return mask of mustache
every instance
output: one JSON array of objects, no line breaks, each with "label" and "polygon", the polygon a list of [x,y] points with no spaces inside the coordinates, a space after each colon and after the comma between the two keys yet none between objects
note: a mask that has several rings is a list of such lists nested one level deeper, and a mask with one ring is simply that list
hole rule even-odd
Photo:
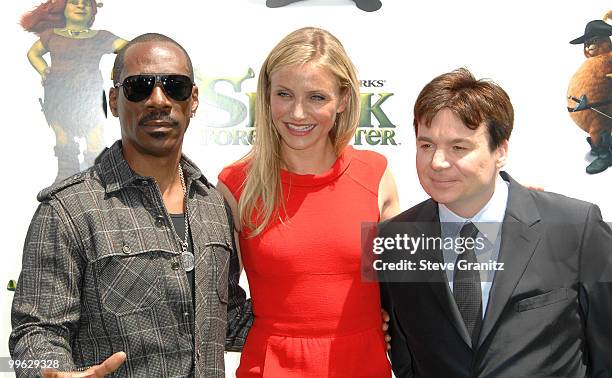
[{"label": "mustache", "polygon": [[166,122],[170,124],[174,127],[178,126],[179,123],[177,119],[173,117],[169,114],[163,113],[149,113],[140,118],[138,122],[138,123],[141,127],[144,123],[152,121],[159,121]]}]

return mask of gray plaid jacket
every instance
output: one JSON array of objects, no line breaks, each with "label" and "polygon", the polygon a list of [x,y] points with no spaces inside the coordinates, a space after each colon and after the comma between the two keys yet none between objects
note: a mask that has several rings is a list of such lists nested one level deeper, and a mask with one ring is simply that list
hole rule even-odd
[{"label": "gray plaid jacket", "polygon": [[[235,252],[231,221],[222,197],[189,159],[181,158],[188,191],[188,214],[196,258],[195,277],[195,313],[189,284],[180,256],[181,249],[168,214],[163,204],[159,187],[153,179],[135,175],[122,156],[121,142],[117,142],[99,156],[93,167],[39,193],[40,204],[31,223],[25,242],[22,269],[12,307],[12,332],[8,344],[12,358],[22,360],[59,360],[60,370],[75,370],[100,363],[115,352],[126,351],[127,359],[114,376],[141,377],[224,377],[224,350],[240,350],[252,321],[251,305],[239,285],[239,263]],[[17,376],[40,376],[39,369],[16,370]]]}]

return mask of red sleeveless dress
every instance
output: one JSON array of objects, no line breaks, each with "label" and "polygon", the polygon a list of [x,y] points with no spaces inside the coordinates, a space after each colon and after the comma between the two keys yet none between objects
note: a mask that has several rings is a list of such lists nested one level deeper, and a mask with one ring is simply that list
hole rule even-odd
[{"label": "red sleeveless dress", "polygon": [[[272,221],[262,233],[250,239],[244,230],[239,237],[242,259],[248,279],[255,319],[246,341],[236,375],[241,377],[392,377],[382,330],[381,309],[378,283],[361,281],[361,265],[360,239],[361,222],[379,222],[378,188],[387,163],[382,155],[369,151],[359,151],[348,145],[330,170],[320,175],[298,175],[282,170],[281,178],[287,213],[282,213],[284,222]],[[226,185],[238,202],[246,175],[246,163],[241,162],[225,168],[219,175],[219,180]]]}]

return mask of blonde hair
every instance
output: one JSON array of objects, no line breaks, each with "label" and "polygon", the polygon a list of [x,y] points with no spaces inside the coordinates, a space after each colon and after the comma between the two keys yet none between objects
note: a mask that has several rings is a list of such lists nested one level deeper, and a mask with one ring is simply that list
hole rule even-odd
[{"label": "blonde hair", "polygon": [[[346,96],[346,109],[341,113],[337,114],[335,123],[329,135],[337,157],[353,137],[359,121],[360,98],[358,81],[355,68],[339,40],[327,31],[312,27],[307,27],[292,32],[280,41],[271,51],[261,67],[258,80],[255,122],[255,137],[252,149],[243,159],[247,164],[247,175],[243,191],[238,204],[238,208],[241,224],[251,231],[249,236],[255,236],[262,232],[273,218],[280,216],[279,208],[284,207],[280,177],[281,163],[280,136],[272,122],[270,99],[270,76],[276,71],[284,67],[314,62],[319,66],[328,69],[338,80],[342,96]],[[258,215],[254,219],[253,214]]]}]

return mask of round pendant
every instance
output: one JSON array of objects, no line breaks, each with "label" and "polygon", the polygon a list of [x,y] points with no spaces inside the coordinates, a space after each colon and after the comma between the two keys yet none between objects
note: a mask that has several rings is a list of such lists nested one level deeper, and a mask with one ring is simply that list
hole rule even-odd
[{"label": "round pendant", "polygon": [[186,252],[182,252],[181,256],[182,258],[184,268],[186,272],[189,272],[193,270],[195,266],[195,258],[193,253],[188,251],[184,251]]}]

